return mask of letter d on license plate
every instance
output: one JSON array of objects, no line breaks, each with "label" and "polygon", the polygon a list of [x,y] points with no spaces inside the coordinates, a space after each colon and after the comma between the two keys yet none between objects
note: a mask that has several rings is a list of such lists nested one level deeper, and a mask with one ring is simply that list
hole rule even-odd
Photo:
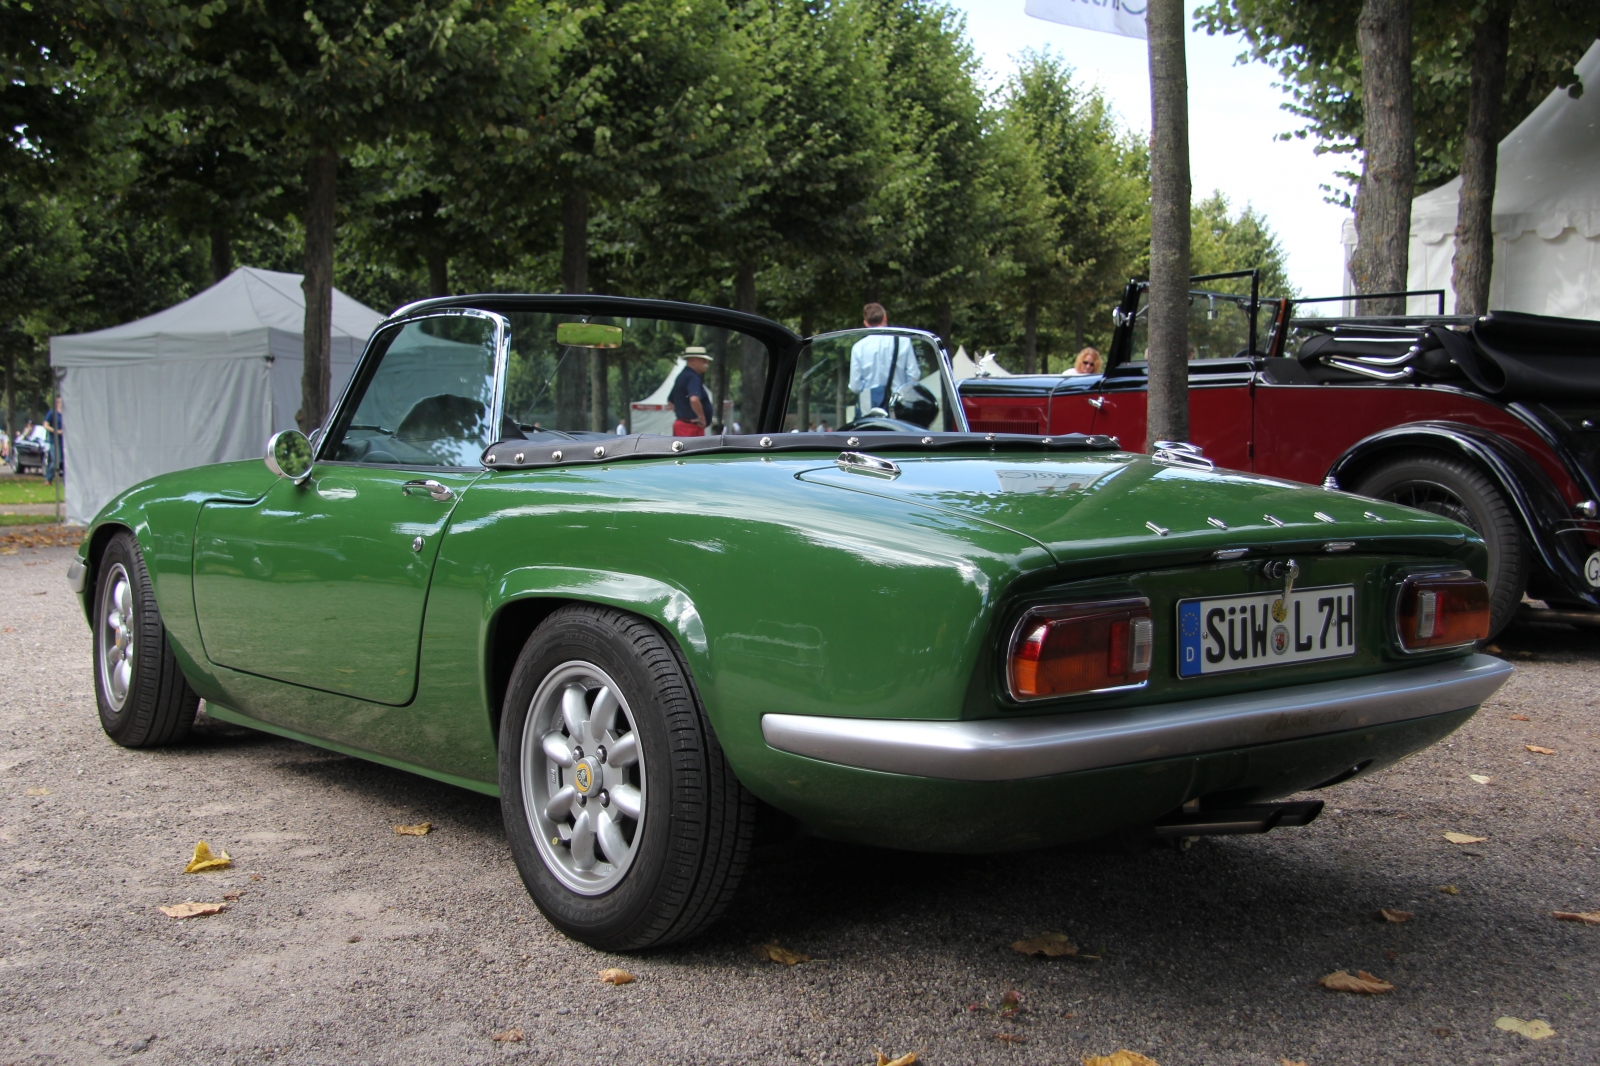
[{"label": "letter d on license plate", "polygon": [[1349,585],[1317,588],[1295,589],[1285,601],[1281,591],[1229,597],[1182,600],[1178,605],[1178,671],[1180,678],[1349,656],[1356,651],[1355,586]]}]

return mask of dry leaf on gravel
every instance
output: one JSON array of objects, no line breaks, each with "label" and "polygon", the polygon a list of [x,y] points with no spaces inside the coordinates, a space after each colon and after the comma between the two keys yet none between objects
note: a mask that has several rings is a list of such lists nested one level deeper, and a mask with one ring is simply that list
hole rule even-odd
[{"label": "dry leaf on gravel", "polygon": [[625,970],[618,968],[606,968],[599,972],[600,980],[604,983],[608,983],[618,986],[630,983],[635,980],[634,975]]},{"label": "dry leaf on gravel", "polygon": [[1447,832],[1442,836],[1450,843],[1461,845],[1485,842],[1487,838],[1456,832]]},{"label": "dry leaf on gravel", "polygon": [[1504,1016],[1496,1020],[1496,1028],[1517,1033],[1531,1040],[1539,1040],[1555,1035],[1555,1030],[1547,1023],[1541,1019],[1525,1020],[1510,1016]]},{"label": "dry leaf on gravel", "polygon": [[1554,755],[1556,752],[1552,749],[1538,745],[1528,744],[1524,744],[1525,750],[1532,753],[1544,755]]},{"label": "dry leaf on gravel", "polygon": [[50,789],[43,787],[26,789],[26,795],[32,797],[38,797],[50,794]]},{"label": "dry leaf on gravel", "polygon": [[491,1034],[491,1041],[506,1043],[519,1042],[524,1041],[524,1032],[519,1028],[511,1028],[501,1032],[495,1032]]},{"label": "dry leaf on gravel", "polygon": [[1001,998],[999,1010],[999,1016],[1008,1018],[1015,1017],[1021,1012],[1022,995],[1018,991],[1012,990],[1004,993]]},{"label": "dry leaf on gravel", "polygon": [[1513,714],[1509,716],[1509,720],[1520,721],[1532,721],[1528,716],[1519,714]]},{"label": "dry leaf on gravel", "polygon": [[241,892],[231,892],[223,894],[223,900],[232,902],[237,901],[241,898],[242,894]]},{"label": "dry leaf on gravel", "polygon": [[1459,895],[1459,889],[1454,885],[1446,885],[1437,887],[1439,891],[1453,896]]},{"label": "dry leaf on gravel", "polygon": [[232,865],[231,859],[226,852],[213,853],[206,842],[202,840],[195,845],[192,858],[185,868],[184,873],[195,873],[226,868]]},{"label": "dry leaf on gravel", "polygon": [[1078,946],[1065,935],[1052,932],[1043,932],[1031,938],[1016,941],[1010,946],[1016,951],[1029,956],[1042,955],[1051,958],[1076,955],[1079,950]]},{"label": "dry leaf on gravel", "polygon": [[1084,1056],[1081,1060],[1084,1066],[1158,1066],[1155,1060],[1141,1054],[1125,1049],[1120,1049],[1110,1055],[1104,1056]]},{"label": "dry leaf on gravel", "polygon": [[394,833],[398,835],[415,836],[424,836],[432,831],[432,823],[427,821],[413,825],[397,825],[393,826]]},{"label": "dry leaf on gravel", "polygon": [[1387,922],[1397,924],[1406,922],[1412,919],[1414,916],[1413,912],[1401,910],[1384,908],[1380,908],[1377,915]]},{"label": "dry leaf on gravel", "polygon": [[1353,976],[1346,971],[1340,970],[1320,978],[1318,983],[1333,991],[1347,992],[1361,994],[1380,994],[1394,990],[1394,985],[1363,970],[1358,971],[1357,975]]},{"label": "dry leaf on gravel", "polygon": [[1011,1045],[1018,1045],[1027,1043],[1025,1037],[1018,1034],[1004,1033],[995,1033],[994,1037],[997,1041]]},{"label": "dry leaf on gravel", "polygon": [[163,906],[158,909],[171,918],[179,919],[218,914],[227,908],[228,903],[208,903],[187,902],[171,906]]},{"label": "dry leaf on gravel", "polygon": [[1486,785],[1490,783],[1491,779],[1489,776],[1477,774],[1472,774],[1468,777],[1473,781],[1482,785]]},{"label": "dry leaf on gravel", "polygon": [[1600,911],[1578,912],[1554,911],[1552,916],[1559,920],[1578,922],[1588,925],[1600,925]]},{"label": "dry leaf on gravel", "polygon": [[759,958],[791,966],[812,960],[809,955],[792,951],[781,946],[776,941],[755,946],[752,951]]},{"label": "dry leaf on gravel", "polygon": [[917,1055],[914,1051],[892,1059],[880,1051],[875,1051],[877,1061],[875,1066],[910,1066],[917,1062]]}]

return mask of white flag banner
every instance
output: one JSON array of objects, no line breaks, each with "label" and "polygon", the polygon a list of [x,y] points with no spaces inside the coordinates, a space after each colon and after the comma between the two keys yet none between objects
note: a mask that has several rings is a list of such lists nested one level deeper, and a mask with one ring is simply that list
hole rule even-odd
[{"label": "white flag banner", "polygon": [[1143,39],[1147,39],[1146,24],[1147,0],[1025,0],[1025,14],[1041,19],[1071,26]]}]

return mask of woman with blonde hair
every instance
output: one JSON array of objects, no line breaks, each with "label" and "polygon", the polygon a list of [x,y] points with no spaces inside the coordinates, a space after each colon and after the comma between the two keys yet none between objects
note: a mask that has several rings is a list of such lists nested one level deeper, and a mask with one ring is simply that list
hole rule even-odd
[{"label": "woman with blonde hair", "polygon": [[1065,376],[1102,374],[1104,370],[1104,358],[1098,350],[1092,347],[1085,347],[1076,356],[1073,366],[1065,372]]}]

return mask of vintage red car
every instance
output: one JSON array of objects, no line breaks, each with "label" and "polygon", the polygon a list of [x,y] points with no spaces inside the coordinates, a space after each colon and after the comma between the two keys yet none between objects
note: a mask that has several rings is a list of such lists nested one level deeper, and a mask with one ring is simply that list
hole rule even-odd
[{"label": "vintage red car", "polygon": [[[1491,551],[1492,634],[1517,615],[1580,624],[1600,623],[1600,323],[1496,311],[1481,318],[1438,315],[1312,317],[1300,305],[1342,299],[1296,300],[1215,291],[1200,286],[1229,277],[1254,291],[1253,271],[1192,279],[1189,380],[1190,440],[1216,465],[1406,504],[1457,519],[1481,534]],[[958,386],[973,431],[1053,435],[1075,432],[1115,435],[1129,450],[1142,450],[1146,439],[1145,282],[1132,281],[1114,312],[1117,325],[1103,374],[973,377]]]}]

